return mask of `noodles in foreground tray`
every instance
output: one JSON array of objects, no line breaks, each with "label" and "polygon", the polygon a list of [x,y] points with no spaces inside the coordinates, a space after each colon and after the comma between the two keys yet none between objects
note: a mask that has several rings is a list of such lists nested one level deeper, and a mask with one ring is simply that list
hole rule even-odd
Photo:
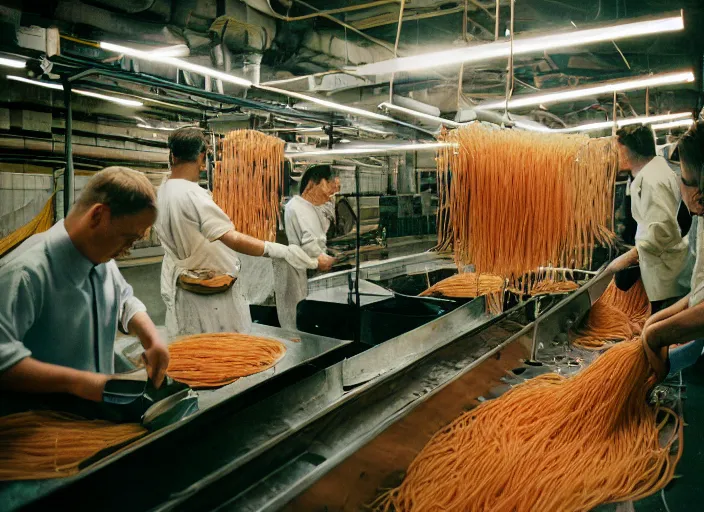
[{"label": "noodles in foreground tray", "polygon": [[[520,512],[553,511],[586,512],[603,503],[639,499],[662,489],[672,478],[682,450],[682,421],[673,411],[648,406],[647,395],[653,384],[652,374],[639,339],[616,345],[577,375],[567,378],[551,373],[528,380],[496,399],[485,402],[463,415],[435,434],[411,464],[402,484],[381,496],[375,504],[377,510],[403,512],[464,511]],[[670,433],[662,432],[665,424],[676,427]],[[671,453],[676,440],[679,448]],[[658,438],[663,433],[664,443]]]},{"label": "noodles in foreground tray", "polygon": [[169,346],[170,362],[167,374],[175,380],[197,389],[219,387],[229,384],[240,378],[260,372],[272,367],[284,356],[286,349],[284,344],[276,340],[236,333],[209,333],[184,337]]},{"label": "noodles in foreground tray", "polygon": [[124,445],[146,434],[147,430],[138,424],[115,424],[100,420],[87,420],[70,415],[46,411],[11,414],[0,418],[0,481],[9,480],[49,479],[69,476],[77,473],[82,462],[103,450]]}]

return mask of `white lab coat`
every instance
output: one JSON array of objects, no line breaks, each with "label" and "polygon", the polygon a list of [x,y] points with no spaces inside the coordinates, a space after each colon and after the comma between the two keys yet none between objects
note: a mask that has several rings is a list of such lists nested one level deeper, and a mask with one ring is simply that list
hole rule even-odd
[{"label": "white lab coat", "polygon": [[199,295],[177,287],[177,279],[185,270],[206,269],[239,277],[240,263],[236,253],[217,240],[234,228],[229,218],[215,203],[210,194],[196,183],[180,179],[169,179],[160,187],[158,195],[158,217],[154,226],[165,252],[161,275],[161,293],[166,306],[166,326],[169,337],[208,332],[249,332],[252,323],[248,304],[243,297],[237,282],[228,291],[213,295]]},{"label": "white lab coat", "polygon": [[[334,205],[332,201],[320,206],[315,206],[300,196],[294,196],[286,205],[284,209],[284,222],[289,245],[299,245],[311,258],[316,258],[326,252],[326,234],[331,222],[334,218]],[[308,277],[306,271],[294,268],[283,260],[274,260],[274,285],[276,301],[277,314],[281,327],[285,329],[296,329],[296,309],[299,302],[305,299],[308,293]]]},{"label": "white lab coat", "polygon": [[677,221],[677,213],[681,198],[676,176],[663,157],[655,157],[638,173],[630,186],[632,213],[637,223],[636,241],[643,283],[650,302],[683,296],[688,292],[687,279],[682,279],[683,272],[687,272],[688,254],[688,242],[681,235]]}]

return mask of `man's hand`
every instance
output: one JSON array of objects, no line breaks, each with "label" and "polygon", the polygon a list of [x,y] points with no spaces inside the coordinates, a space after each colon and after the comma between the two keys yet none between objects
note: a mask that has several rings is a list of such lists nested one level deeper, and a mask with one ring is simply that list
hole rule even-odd
[{"label": "man's hand", "polygon": [[326,254],[321,254],[318,258],[318,270],[325,272],[330,271],[332,267],[335,262],[335,258],[331,257]]},{"label": "man's hand", "polygon": [[636,248],[632,248],[632,249],[613,260],[607,267],[606,272],[609,273],[614,274],[635,265],[639,263],[638,253]]},{"label": "man's hand", "polygon": [[146,349],[143,356],[145,361],[148,375],[157,389],[162,385],[169,365],[170,357],[168,349],[165,343],[160,340],[152,343],[150,347]]}]

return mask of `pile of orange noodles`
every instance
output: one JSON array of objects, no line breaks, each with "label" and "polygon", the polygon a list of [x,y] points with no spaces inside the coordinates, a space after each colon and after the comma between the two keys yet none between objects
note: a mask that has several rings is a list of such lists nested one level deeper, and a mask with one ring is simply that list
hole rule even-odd
[{"label": "pile of orange noodles", "polygon": [[0,418],[0,480],[27,480],[56,478],[69,476],[77,473],[82,462],[108,448],[121,446],[137,439],[146,434],[147,430],[138,424],[115,424],[100,420],[87,420],[70,415],[46,411],[11,414]]},{"label": "pile of orange noodles", "polygon": [[277,340],[236,333],[207,333],[183,337],[169,346],[170,360],[167,374],[175,380],[186,384],[196,389],[219,387],[232,383],[240,378],[267,370],[276,364],[284,355],[286,351],[285,345]]},{"label": "pile of orange noodles", "polygon": [[438,296],[454,298],[473,298],[503,291],[505,284],[505,280],[499,276],[489,275],[481,275],[470,272],[463,272],[442,280],[421,293],[420,296]]},{"label": "pile of orange noodles", "polygon": [[[603,503],[640,499],[661,489],[671,480],[682,451],[682,421],[673,411],[648,406],[647,395],[653,384],[652,373],[638,339],[615,345],[583,371],[569,378],[548,374],[526,381],[494,400],[486,402],[459,417],[432,438],[411,464],[402,484],[381,496],[375,504],[377,510],[402,512],[467,511],[485,512],[588,511]],[[662,444],[659,438],[666,419],[676,426]],[[677,451],[671,453],[677,440]]]},{"label": "pile of orange noodles", "polygon": [[617,287],[612,280],[607,289],[592,307],[589,313],[583,328],[578,331],[578,337],[571,343],[581,348],[598,350],[613,343],[630,339],[640,334],[646,321],[651,313],[651,306],[641,280],[638,280],[629,290],[624,292]]}]

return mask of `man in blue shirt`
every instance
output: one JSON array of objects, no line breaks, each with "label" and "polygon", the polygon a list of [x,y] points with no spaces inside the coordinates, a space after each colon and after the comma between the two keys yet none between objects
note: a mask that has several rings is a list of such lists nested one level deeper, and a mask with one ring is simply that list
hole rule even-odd
[{"label": "man in blue shirt", "polygon": [[118,327],[137,335],[144,347],[148,373],[157,387],[162,383],[169,361],[168,349],[159,336],[141,301],[133,296],[132,289],[121,275],[113,258],[129,250],[135,241],[143,237],[156,219],[156,196],[154,188],[142,173],[122,167],[110,167],[92,177],[64,221],[59,222],[46,232],[31,237],[0,261],[0,379],[0,390],[34,393],[68,393],[93,401],[101,401],[105,384],[114,370],[114,342]]}]

